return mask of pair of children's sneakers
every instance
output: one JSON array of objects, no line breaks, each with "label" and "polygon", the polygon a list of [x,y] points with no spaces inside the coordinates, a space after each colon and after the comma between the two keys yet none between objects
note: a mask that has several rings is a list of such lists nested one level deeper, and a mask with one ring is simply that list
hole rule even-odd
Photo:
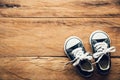
[{"label": "pair of children's sneakers", "polygon": [[[94,32],[93,32],[90,37],[89,41],[93,52],[93,54],[90,54],[87,52],[86,51],[83,44],[81,39],[75,36],[72,36],[68,38],[65,42],[64,46],[64,50],[67,56],[71,61],[69,61],[66,65],[70,63],[74,64],[72,65],[75,66],[80,74],[85,77],[90,77],[93,73],[94,67],[93,69],[93,64],[96,64],[97,71],[101,74],[103,75],[108,74],[109,71],[111,67],[110,51],[111,52],[115,52],[115,47],[110,47],[110,39],[108,35],[104,31],[98,30]],[[93,63],[90,61],[93,59],[95,59],[95,62]]]}]

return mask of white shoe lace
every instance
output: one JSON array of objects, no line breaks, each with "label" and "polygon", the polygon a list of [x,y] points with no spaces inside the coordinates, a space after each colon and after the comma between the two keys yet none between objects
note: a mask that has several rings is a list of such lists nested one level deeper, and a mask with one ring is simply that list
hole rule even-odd
[{"label": "white shoe lace", "polygon": [[101,42],[97,43],[94,45],[95,49],[97,52],[93,54],[93,58],[98,58],[98,60],[92,64],[98,63],[103,56],[103,55],[108,53],[111,52],[115,52],[116,50],[114,46],[113,46],[109,48],[107,48],[108,46],[109,45],[104,42]]},{"label": "white shoe lace", "polygon": [[82,49],[83,48],[78,48],[72,51],[73,56],[74,54],[75,59],[66,63],[65,65],[67,65],[71,63],[73,63],[73,66],[77,66],[81,60],[88,59],[89,60],[93,59],[92,58],[91,54],[90,56],[89,53],[84,53]]}]

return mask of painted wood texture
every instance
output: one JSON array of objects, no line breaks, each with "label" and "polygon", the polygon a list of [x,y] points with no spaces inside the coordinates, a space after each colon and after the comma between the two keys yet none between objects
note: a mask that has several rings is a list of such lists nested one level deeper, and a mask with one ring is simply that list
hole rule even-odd
[{"label": "painted wood texture", "polygon": [[120,0],[51,0],[53,1],[49,0],[28,0],[30,1],[26,0],[1,0],[0,3],[0,17],[120,17]]}]

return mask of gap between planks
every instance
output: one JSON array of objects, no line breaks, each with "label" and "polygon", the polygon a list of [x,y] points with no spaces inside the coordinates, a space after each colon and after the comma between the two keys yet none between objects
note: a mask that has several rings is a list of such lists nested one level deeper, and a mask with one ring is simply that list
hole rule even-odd
[{"label": "gap between planks", "polygon": [[2,20],[2,18],[5,19],[5,18],[8,19],[6,18],[11,19],[27,19],[25,18],[32,19],[46,19],[50,18],[55,19],[60,19],[58,18],[63,19],[70,19],[74,18],[72,19],[85,18],[109,18],[107,19],[114,18],[120,18],[120,17],[103,17],[105,16],[101,17],[94,17],[86,16],[84,17],[0,17]]}]

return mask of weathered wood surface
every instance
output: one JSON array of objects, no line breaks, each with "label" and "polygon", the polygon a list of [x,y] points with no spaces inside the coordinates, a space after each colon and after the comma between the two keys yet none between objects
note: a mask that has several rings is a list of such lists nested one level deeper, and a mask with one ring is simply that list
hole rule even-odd
[{"label": "weathered wood surface", "polygon": [[49,0],[28,0],[30,1],[26,0],[0,0],[0,17],[120,17],[120,0],[51,0],[53,1]]},{"label": "weathered wood surface", "polygon": [[[120,80],[120,0],[51,0],[0,0],[0,80]],[[64,69],[64,64],[69,61],[65,54],[64,55],[63,47],[65,39],[70,36],[73,35],[80,37],[83,41],[85,47],[87,51],[92,52],[89,43],[89,37],[91,33],[96,30],[102,30],[108,33],[110,37],[112,42],[111,45],[116,47],[117,51],[111,55],[112,57],[112,67],[110,72],[108,75],[104,76],[99,75],[95,69],[93,76],[89,78],[85,78],[81,77],[71,65],[69,65],[65,68]]]},{"label": "weathered wood surface", "polygon": [[66,38],[72,35],[78,36],[79,37],[83,40],[86,50],[91,52],[91,49],[89,43],[89,37],[92,32],[96,30],[103,30],[109,34],[111,38],[112,44],[110,45],[115,46],[116,46],[117,50],[116,52],[111,55],[114,56],[120,56],[119,52],[120,40],[120,35],[118,34],[120,30],[120,18],[76,18],[58,18],[50,19],[52,18],[39,19],[29,18],[31,19],[26,18],[22,19],[23,18],[1,18],[0,21],[0,56],[41,56],[66,56],[64,53],[63,48],[64,42]]},{"label": "weathered wood surface", "polygon": [[63,67],[64,65],[68,60],[67,58],[63,57],[16,57],[18,58],[14,57],[8,58],[3,57],[5,58],[0,58],[0,80],[74,80],[72,79],[79,80],[89,80],[87,79],[92,80],[120,80],[120,59],[114,58],[112,58],[112,68],[109,75],[105,76],[102,76],[97,73],[96,68],[93,75],[91,78],[85,78],[81,77],[71,65],[69,65],[65,68]]}]

